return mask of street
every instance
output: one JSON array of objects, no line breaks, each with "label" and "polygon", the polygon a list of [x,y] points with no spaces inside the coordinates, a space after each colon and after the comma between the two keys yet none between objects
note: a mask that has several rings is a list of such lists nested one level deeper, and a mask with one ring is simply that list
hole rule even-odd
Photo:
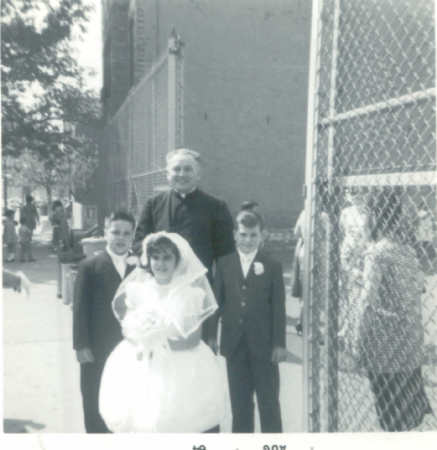
[{"label": "street", "polygon": [[[50,235],[47,231],[36,236],[34,257],[38,260],[33,263],[10,263],[5,267],[14,271],[22,269],[33,283],[30,298],[9,290],[3,290],[4,381],[4,433],[84,433],[79,386],[79,369],[72,346],[72,309],[56,297],[56,256],[50,252],[48,246]],[[287,362],[280,365],[281,381],[281,402],[284,432],[296,432],[303,431],[302,405],[303,401],[302,376],[302,365]],[[293,354],[301,356],[301,338],[294,334],[294,328],[291,324],[287,330],[287,347]],[[229,408],[222,426],[222,432],[229,432],[231,420]],[[287,308],[288,314],[296,314],[295,305],[288,299]],[[259,432],[258,418],[256,428]]]}]

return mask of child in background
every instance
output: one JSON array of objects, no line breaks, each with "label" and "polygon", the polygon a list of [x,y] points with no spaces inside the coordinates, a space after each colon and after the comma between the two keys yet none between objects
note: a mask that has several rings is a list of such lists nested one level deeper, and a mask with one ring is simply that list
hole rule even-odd
[{"label": "child in background", "polygon": [[17,242],[17,235],[15,227],[16,223],[14,219],[14,210],[7,209],[5,214],[3,233],[3,243],[6,247],[6,262],[11,262],[15,261],[16,248]]},{"label": "child in background", "polygon": [[19,252],[19,257],[21,263],[26,261],[31,262],[35,261],[32,256],[31,248],[32,236],[32,231],[26,223],[26,219],[24,217],[20,219],[20,226],[18,232],[18,239],[20,251]]},{"label": "child in background", "polygon": [[433,268],[433,261],[436,256],[436,251],[434,247],[435,219],[431,210],[423,198],[420,202],[417,214],[416,229],[416,251],[423,270],[428,271]]}]

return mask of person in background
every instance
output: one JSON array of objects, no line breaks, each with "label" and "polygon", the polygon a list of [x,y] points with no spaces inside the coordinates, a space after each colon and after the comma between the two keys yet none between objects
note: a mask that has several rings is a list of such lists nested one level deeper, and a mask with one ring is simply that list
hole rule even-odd
[{"label": "person in background", "polygon": [[[313,247],[314,261],[314,274],[317,284],[317,288],[322,298],[326,301],[328,294],[328,277],[327,266],[329,257],[328,252],[328,243],[330,231],[330,221],[328,212],[330,207],[330,199],[327,181],[322,181],[317,185],[318,201],[318,207],[313,213],[315,216],[314,224],[315,228],[313,233],[314,237]],[[294,255],[291,292],[292,296],[299,299],[300,312],[298,321],[295,328],[298,335],[303,335],[303,325],[304,311],[303,296],[304,292],[305,248],[304,241],[307,234],[306,212],[304,208],[299,215],[294,228],[294,236],[296,241],[296,245]],[[322,318],[326,315],[322,312]]]},{"label": "person in background", "polygon": [[71,230],[69,225],[64,207],[60,200],[55,200],[52,205],[52,223],[56,224],[56,243],[55,241],[58,257],[57,297],[62,298],[62,263],[77,263],[85,257],[82,247],[80,243],[81,239],[93,236],[98,230],[98,226],[96,225],[87,230],[75,231]]},{"label": "person in background", "polygon": [[254,409],[253,396],[256,391],[258,402],[262,432],[282,432],[282,424],[279,400],[279,372],[278,363],[287,359],[287,352],[285,345],[285,291],[281,265],[269,257],[260,249],[262,240],[263,224],[262,218],[256,211],[242,210],[237,214],[234,234],[237,248],[234,252],[219,258],[217,262],[214,289],[219,307],[219,312],[214,321],[213,336],[217,336],[217,323],[219,316],[222,321],[222,327],[220,349],[226,360],[232,411],[232,431],[236,433],[250,433],[254,431]]},{"label": "person in background", "polygon": [[296,222],[294,230],[294,236],[296,241],[296,245],[294,254],[293,263],[292,290],[292,296],[299,299],[299,304],[300,312],[298,321],[295,326],[296,331],[298,335],[302,335],[303,331],[303,282],[304,254],[304,237],[306,232],[305,229],[305,210],[302,210]]},{"label": "person in background", "polygon": [[421,296],[423,289],[423,276],[418,259],[413,248],[410,244],[402,214],[402,205],[399,193],[389,187],[382,190],[370,207],[369,218],[365,225],[366,231],[372,242],[364,256],[363,282],[360,294],[354,303],[349,306],[350,316],[339,333],[339,342],[355,359],[358,367],[363,369],[367,375],[375,400],[376,411],[381,428],[385,431],[407,431],[418,427],[422,422],[425,415],[432,412],[424,387],[422,375],[422,366],[424,362],[424,332],[422,320]]},{"label": "person in background", "polygon": [[32,255],[32,250],[31,246],[32,242],[32,230],[28,227],[26,219],[23,216],[20,220],[20,225],[18,231],[19,253],[19,262],[32,262],[36,261]]},{"label": "person in background", "polygon": [[14,219],[14,211],[9,209],[5,213],[5,218],[3,224],[3,244],[6,248],[6,262],[11,262],[15,261],[17,246],[17,242],[16,223]]},{"label": "person in background", "polygon": [[52,211],[50,217],[50,222],[52,226],[52,251],[57,252],[59,248],[61,239],[61,223],[60,210],[63,214],[63,206],[61,201],[57,200],[52,203]]},{"label": "person in background", "polygon": [[428,271],[433,265],[433,261],[436,256],[436,251],[434,247],[435,229],[436,225],[435,224],[436,220],[426,202],[422,199],[419,204],[417,215],[416,228],[416,233],[415,237],[416,241],[416,251],[423,270]]},{"label": "person in background", "polygon": [[71,232],[64,206],[60,200],[55,200],[52,204],[52,217],[51,215],[53,230],[53,244],[58,250],[63,247],[67,247],[71,246]]},{"label": "person in background", "polygon": [[24,223],[28,228],[31,232],[30,239],[30,260],[34,261],[32,254],[32,244],[33,234],[36,227],[39,222],[39,215],[36,207],[34,203],[34,199],[32,195],[26,195],[26,203],[20,210],[20,224],[23,219]]},{"label": "person in background", "polygon": [[366,190],[355,188],[347,188],[345,197],[346,203],[340,214],[339,223],[341,236],[340,251],[340,265],[339,278],[340,282],[339,309],[339,327],[341,328],[349,318],[349,312],[358,298],[362,284],[362,279],[364,264],[364,254],[369,245],[368,224],[369,217],[368,194]]}]

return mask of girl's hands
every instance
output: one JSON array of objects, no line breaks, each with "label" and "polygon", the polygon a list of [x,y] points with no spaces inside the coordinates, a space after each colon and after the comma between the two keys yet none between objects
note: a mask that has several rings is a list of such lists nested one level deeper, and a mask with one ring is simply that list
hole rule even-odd
[{"label": "girl's hands", "polygon": [[168,340],[170,348],[173,350],[178,351],[188,350],[194,348],[199,344],[201,335],[200,328],[192,333],[186,338],[180,337],[176,339],[170,339]]}]

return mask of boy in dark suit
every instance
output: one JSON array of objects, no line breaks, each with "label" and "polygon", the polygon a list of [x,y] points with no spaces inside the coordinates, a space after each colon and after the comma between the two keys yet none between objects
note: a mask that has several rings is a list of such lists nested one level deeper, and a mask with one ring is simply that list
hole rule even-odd
[{"label": "boy in dark suit", "polygon": [[111,215],[106,233],[107,247],[104,251],[81,262],[75,284],[73,316],[73,344],[80,366],[80,382],[83,404],[85,426],[87,433],[105,433],[109,432],[99,413],[98,406],[98,398],[100,381],[106,359],[114,348],[122,339],[121,328],[112,310],[112,301],[116,291],[122,280],[134,267],[127,264],[127,255],[132,243],[135,225],[135,221],[132,215],[126,212],[119,211]]},{"label": "boy in dark suit", "polygon": [[254,407],[253,396],[256,391],[260,415],[262,432],[282,432],[282,428],[279,399],[279,374],[278,363],[286,359],[285,338],[285,292],[281,265],[267,256],[260,248],[262,241],[263,219],[256,211],[241,210],[237,216],[234,234],[237,248],[235,252],[220,258],[217,263],[214,287],[222,322],[221,341],[220,345],[222,354],[226,359],[233,419],[232,431],[238,433],[249,433],[254,431]]}]

